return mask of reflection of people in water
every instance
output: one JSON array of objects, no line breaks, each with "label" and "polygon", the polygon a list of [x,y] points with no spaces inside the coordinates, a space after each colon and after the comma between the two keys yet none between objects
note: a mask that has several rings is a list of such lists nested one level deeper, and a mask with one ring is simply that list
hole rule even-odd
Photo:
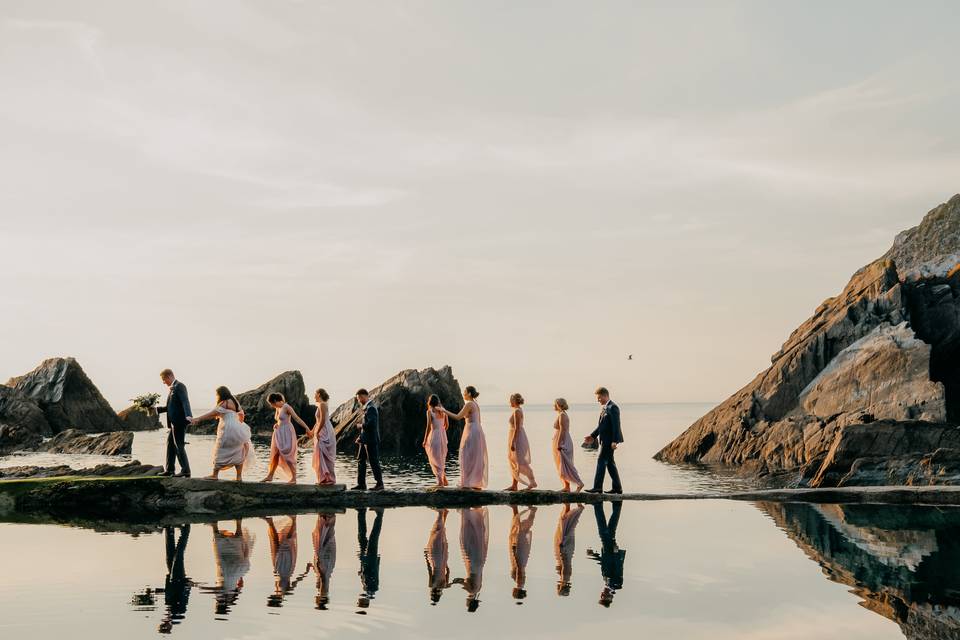
[{"label": "reflection of people in water", "polygon": [[383,515],[383,508],[374,508],[375,518],[368,540],[366,521],[366,508],[359,508],[357,512],[358,520],[358,534],[359,550],[358,555],[360,563],[359,574],[363,591],[358,598],[357,606],[363,609],[367,609],[379,588],[379,567],[380,563],[379,548],[379,539],[382,527]]},{"label": "reflection of people in water", "polygon": [[212,523],[214,557],[216,565],[216,586],[202,589],[215,594],[215,612],[220,615],[226,615],[237,600],[244,583],[244,577],[250,568],[250,558],[255,538],[248,530],[242,527],[242,521],[238,518],[235,523],[234,531],[221,530],[217,523]]},{"label": "reflection of people in water", "polygon": [[283,516],[279,529],[271,517],[265,518],[267,524],[271,555],[274,569],[275,587],[275,592],[268,597],[268,607],[281,607],[285,596],[291,593],[305,575],[293,576],[297,558],[297,527],[296,516]]},{"label": "reflection of people in water", "polygon": [[532,529],[537,509],[534,505],[520,511],[517,505],[512,505],[512,522],[508,540],[511,566],[511,578],[516,582],[512,594],[514,599],[519,600],[526,598],[527,594],[525,589],[526,567],[530,554],[532,542]]},{"label": "reflection of people in water", "polygon": [[569,596],[571,588],[572,566],[573,556],[575,549],[575,530],[584,508],[583,504],[578,504],[572,508],[570,503],[563,503],[554,538],[554,548],[556,563],[556,569],[558,573],[557,593],[561,596]]},{"label": "reflection of people in water", "polygon": [[189,523],[180,527],[180,535],[178,541],[175,537],[174,527],[168,526],[164,528],[167,572],[165,580],[164,598],[166,611],[158,629],[160,633],[170,634],[174,625],[179,624],[185,617],[190,593],[193,583],[186,575],[184,563],[184,555],[189,538],[190,528]]},{"label": "reflection of people in water", "polygon": [[313,533],[314,559],[312,565],[308,565],[308,570],[312,567],[316,574],[316,586],[317,592],[315,600],[317,610],[326,610],[329,599],[329,592],[330,582],[336,562],[336,545],[335,532],[336,514],[319,513],[317,518],[317,522]]},{"label": "reflection of people in water", "polygon": [[599,562],[605,585],[600,596],[599,604],[607,608],[611,606],[615,592],[623,587],[624,565],[626,551],[618,547],[616,540],[616,532],[622,508],[622,502],[616,500],[612,504],[612,513],[609,521],[606,520],[602,503],[593,503],[599,535],[602,545],[600,554],[591,549],[587,549],[587,556]]},{"label": "reflection of people in water", "polygon": [[448,544],[445,527],[448,509],[439,509],[436,519],[431,529],[424,552],[428,571],[428,582],[430,599],[432,604],[436,604],[442,595],[442,591],[450,586],[450,574],[448,562],[449,556]]},{"label": "reflection of people in water", "polygon": [[489,520],[487,507],[460,508],[461,522],[460,543],[465,569],[466,577],[455,579],[455,583],[462,584],[467,593],[466,605],[469,612],[475,612],[479,606],[479,595],[482,585],[482,575],[487,556],[488,546],[488,526]]}]

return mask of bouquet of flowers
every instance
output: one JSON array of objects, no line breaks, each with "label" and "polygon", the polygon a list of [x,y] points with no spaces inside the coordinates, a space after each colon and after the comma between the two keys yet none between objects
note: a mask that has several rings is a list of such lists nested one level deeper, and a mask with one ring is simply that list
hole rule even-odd
[{"label": "bouquet of flowers", "polygon": [[134,409],[147,415],[151,415],[160,398],[160,394],[154,393],[150,393],[148,394],[143,394],[132,399]]}]

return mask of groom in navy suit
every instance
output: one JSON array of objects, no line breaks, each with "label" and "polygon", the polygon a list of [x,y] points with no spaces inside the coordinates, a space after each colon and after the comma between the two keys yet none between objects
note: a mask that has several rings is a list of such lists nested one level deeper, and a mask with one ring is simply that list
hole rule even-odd
[{"label": "groom in navy suit", "polygon": [[353,490],[365,491],[367,463],[369,462],[375,481],[374,491],[382,491],[384,487],[379,453],[380,449],[379,414],[378,408],[370,400],[369,393],[366,389],[362,388],[357,391],[356,396],[361,414],[359,427],[360,431],[356,441],[359,448],[357,458],[358,462],[357,483]]},{"label": "groom in navy suit", "polygon": [[176,380],[172,370],[166,368],[160,373],[163,383],[169,387],[168,397],[165,405],[157,407],[158,413],[166,413],[167,417],[168,434],[166,454],[166,468],[162,475],[173,476],[176,462],[179,461],[181,469],[179,476],[190,477],[191,473],[189,463],[185,449],[185,435],[186,427],[192,419],[192,414],[186,387],[183,383]]},{"label": "groom in navy suit", "polygon": [[618,445],[623,442],[619,408],[610,398],[609,391],[604,387],[599,387],[595,392],[598,402],[602,408],[597,428],[585,438],[585,443],[591,444],[599,439],[599,452],[597,460],[597,467],[593,487],[586,492],[593,493],[603,493],[603,485],[606,471],[610,472],[612,487],[608,493],[619,494],[623,493],[620,477],[615,461],[614,453]]}]

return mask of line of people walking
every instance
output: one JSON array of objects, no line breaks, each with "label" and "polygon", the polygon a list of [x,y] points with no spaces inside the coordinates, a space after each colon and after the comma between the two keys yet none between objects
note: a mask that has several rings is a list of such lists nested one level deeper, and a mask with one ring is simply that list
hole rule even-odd
[{"label": "line of people walking", "polygon": [[[169,388],[167,400],[157,411],[166,414],[169,427],[165,475],[190,476],[190,468],[184,446],[186,425],[215,418],[218,422],[211,479],[219,479],[220,472],[233,468],[239,482],[252,459],[251,433],[240,404],[226,386],[216,388],[216,407],[202,416],[192,417],[186,386],[177,380],[170,369],[164,369],[160,377]],[[489,461],[486,437],[483,429],[477,389],[471,385],[463,390],[464,405],[457,413],[445,408],[436,394],[427,398],[425,429],[422,444],[439,488],[449,486],[446,470],[449,420],[464,420],[459,449],[460,474],[459,488],[485,490],[489,482]],[[295,423],[305,431],[313,447],[312,465],[319,485],[336,484],[335,464],[337,441],[330,415],[329,394],[322,388],[315,391],[316,410],[315,423],[311,429],[279,392],[270,393],[266,399],[275,412],[267,473],[262,482],[272,482],[279,473],[289,484],[297,483],[297,454],[299,443]],[[596,428],[584,438],[584,444],[598,447],[597,465],[590,493],[602,493],[606,474],[610,474],[612,486],[607,493],[622,493],[622,486],[615,460],[615,451],[623,441],[619,407],[611,399],[608,389],[600,387],[594,392],[601,409]],[[384,490],[383,472],[380,460],[380,411],[365,388],[360,388],[355,395],[359,408],[357,444],[357,480],[352,490],[365,491],[368,465],[374,480],[373,491]],[[531,490],[538,486],[532,466],[532,450],[525,430],[522,394],[514,393],[509,398],[510,408],[507,454],[512,480],[506,491]],[[583,490],[585,485],[574,463],[574,448],[567,402],[563,397],[554,401],[555,419],[551,451],[564,492]],[[173,474],[178,461],[182,472]]]}]

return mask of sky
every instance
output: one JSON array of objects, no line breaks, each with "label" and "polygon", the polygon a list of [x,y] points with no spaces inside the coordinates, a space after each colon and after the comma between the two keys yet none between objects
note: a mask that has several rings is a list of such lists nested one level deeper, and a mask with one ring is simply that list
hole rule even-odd
[{"label": "sky", "polygon": [[46,357],[74,355],[111,403],[120,408],[134,395],[161,390],[157,371],[171,366],[198,399],[222,383],[240,392],[288,369],[302,370],[309,388],[326,387],[335,403],[406,368],[451,365],[460,383],[478,386],[482,403],[502,403],[515,390],[532,402],[587,401],[602,383],[622,402],[720,401],[762,370],[793,328],[932,208],[960,191],[960,86],[955,82],[957,4],[953,2],[366,2],[221,1],[188,2],[0,0],[0,379],[29,371]]}]

